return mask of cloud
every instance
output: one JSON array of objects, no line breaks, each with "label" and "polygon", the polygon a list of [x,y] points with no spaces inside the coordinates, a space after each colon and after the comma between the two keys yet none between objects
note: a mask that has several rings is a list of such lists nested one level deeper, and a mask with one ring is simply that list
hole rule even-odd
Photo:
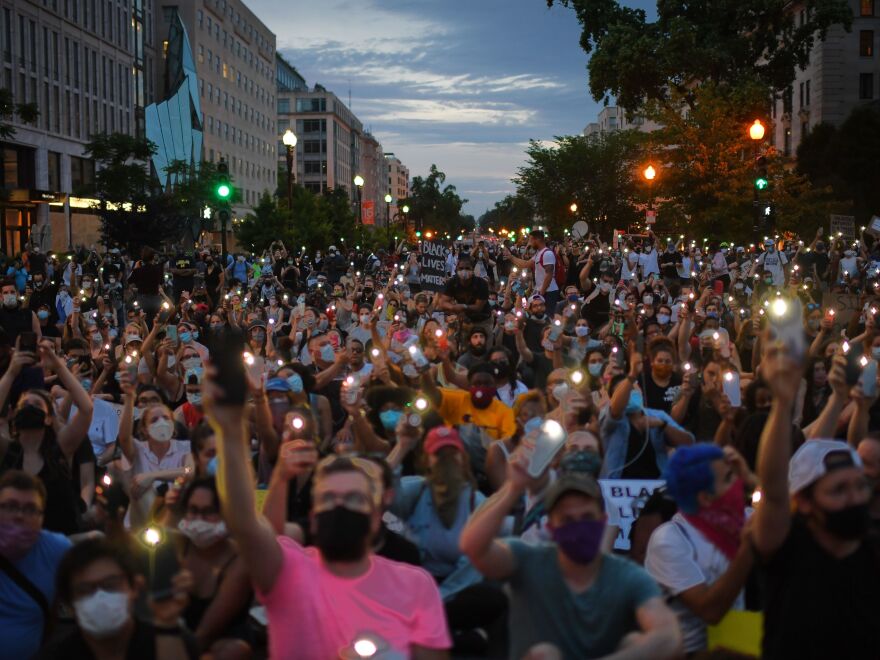
[{"label": "cloud", "polygon": [[498,94],[522,91],[562,89],[566,86],[554,80],[537,75],[525,73],[498,77],[486,76],[474,76],[468,73],[455,75],[417,69],[402,65],[386,64],[377,61],[370,63],[325,68],[325,73],[333,76],[355,78],[360,84],[393,86],[407,88],[415,92],[449,95],[467,95]]},{"label": "cloud", "polygon": [[[438,168],[449,175],[448,182],[454,184],[463,180],[469,180],[473,189],[478,188],[473,182],[482,181],[481,187],[506,188],[517,167],[526,161],[525,149],[528,143],[518,142],[482,142],[461,141],[457,142],[429,143],[410,142],[400,148],[396,153],[410,169],[411,176],[426,176],[431,164],[436,164]],[[378,132],[376,136],[383,140],[382,132]]]},{"label": "cloud", "polygon": [[323,0],[319,2],[297,2],[294,12],[292,2],[281,8],[276,0],[249,0],[248,5],[276,34],[276,46],[278,50],[307,51],[324,55],[354,54],[361,53],[392,55],[410,54],[421,50],[434,41],[442,39],[449,31],[445,24],[401,11],[394,11],[384,8],[375,0]]},{"label": "cloud", "polygon": [[358,113],[364,123],[425,122],[436,124],[504,125],[521,125],[529,122],[537,115],[537,111],[520,107],[511,103],[444,101],[428,99],[364,99],[359,101]]}]

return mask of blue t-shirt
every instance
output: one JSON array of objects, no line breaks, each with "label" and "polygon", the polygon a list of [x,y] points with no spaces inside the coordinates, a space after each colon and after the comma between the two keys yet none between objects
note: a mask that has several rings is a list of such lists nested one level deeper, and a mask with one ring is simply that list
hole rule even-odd
[{"label": "blue t-shirt", "polygon": [[[0,637],[3,641],[0,657],[7,658],[29,658],[35,655],[41,646],[44,622],[41,608],[28,593],[21,589],[4,571],[0,571]],[[43,593],[51,607],[55,592],[55,576],[57,567],[62,557],[72,545],[69,539],[64,535],[43,530],[36,544],[25,557],[14,563],[15,567]]]},{"label": "blue t-shirt", "polygon": [[637,609],[650,599],[662,596],[659,587],[644,569],[629,560],[610,554],[603,554],[600,569],[592,585],[584,592],[576,594],[567,586],[558,564],[556,545],[551,543],[529,544],[517,539],[506,540],[513,553],[516,564],[514,572],[508,579],[511,589],[510,614],[510,657],[522,658],[531,646],[543,642],[552,643],[560,649],[565,659],[584,660],[613,653],[628,633],[639,630],[635,615]]}]

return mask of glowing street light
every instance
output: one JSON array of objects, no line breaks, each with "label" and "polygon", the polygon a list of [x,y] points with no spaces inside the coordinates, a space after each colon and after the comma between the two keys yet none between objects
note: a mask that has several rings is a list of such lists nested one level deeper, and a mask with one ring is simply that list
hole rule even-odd
[{"label": "glowing street light", "polygon": [[573,214],[577,213],[578,207],[578,205],[577,204],[573,202],[569,207],[572,214]]},{"label": "glowing street light", "polygon": [[652,181],[656,178],[656,174],[657,174],[655,169],[652,165],[648,165],[643,172],[644,177],[648,182]]},{"label": "glowing street light", "polygon": [[765,128],[760,120],[756,119],[753,124],[749,128],[749,136],[753,141],[758,141],[763,139],[765,134]]},{"label": "glowing street light", "polygon": [[357,204],[358,222],[360,225],[363,221],[362,216],[362,190],[365,182],[363,177],[360,175],[356,175],[353,180],[354,185],[356,186],[357,194]]}]

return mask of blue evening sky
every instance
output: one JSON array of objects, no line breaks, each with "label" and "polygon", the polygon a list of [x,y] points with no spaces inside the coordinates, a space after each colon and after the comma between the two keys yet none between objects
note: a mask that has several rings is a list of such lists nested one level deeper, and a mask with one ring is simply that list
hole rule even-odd
[{"label": "blue evening sky", "polygon": [[411,176],[424,175],[435,162],[462,196],[470,200],[464,210],[476,217],[515,188],[510,181],[523,161],[528,139],[551,140],[554,136],[580,133],[602,108],[588,95],[586,55],[579,47],[580,26],[572,10],[558,6],[548,9],[544,0],[319,0],[247,0],[247,4],[277,36],[277,49],[301,71],[310,86],[318,82],[347,103],[350,85],[353,111],[381,142],[385,151],[394,151],[410,169]]}]

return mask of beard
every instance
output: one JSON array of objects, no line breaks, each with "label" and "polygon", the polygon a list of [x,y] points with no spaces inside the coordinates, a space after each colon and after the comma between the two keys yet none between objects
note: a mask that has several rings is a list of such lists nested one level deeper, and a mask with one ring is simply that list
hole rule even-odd
[{"label": "beard", "polygon": [[431,490],[436,511],[443,525],[448,529],[452,528],[458,516],[459,499],[468,481],[460,464],[455,459],[454,453],[438,456],[438,461],[431,470],[427,480]]}]

